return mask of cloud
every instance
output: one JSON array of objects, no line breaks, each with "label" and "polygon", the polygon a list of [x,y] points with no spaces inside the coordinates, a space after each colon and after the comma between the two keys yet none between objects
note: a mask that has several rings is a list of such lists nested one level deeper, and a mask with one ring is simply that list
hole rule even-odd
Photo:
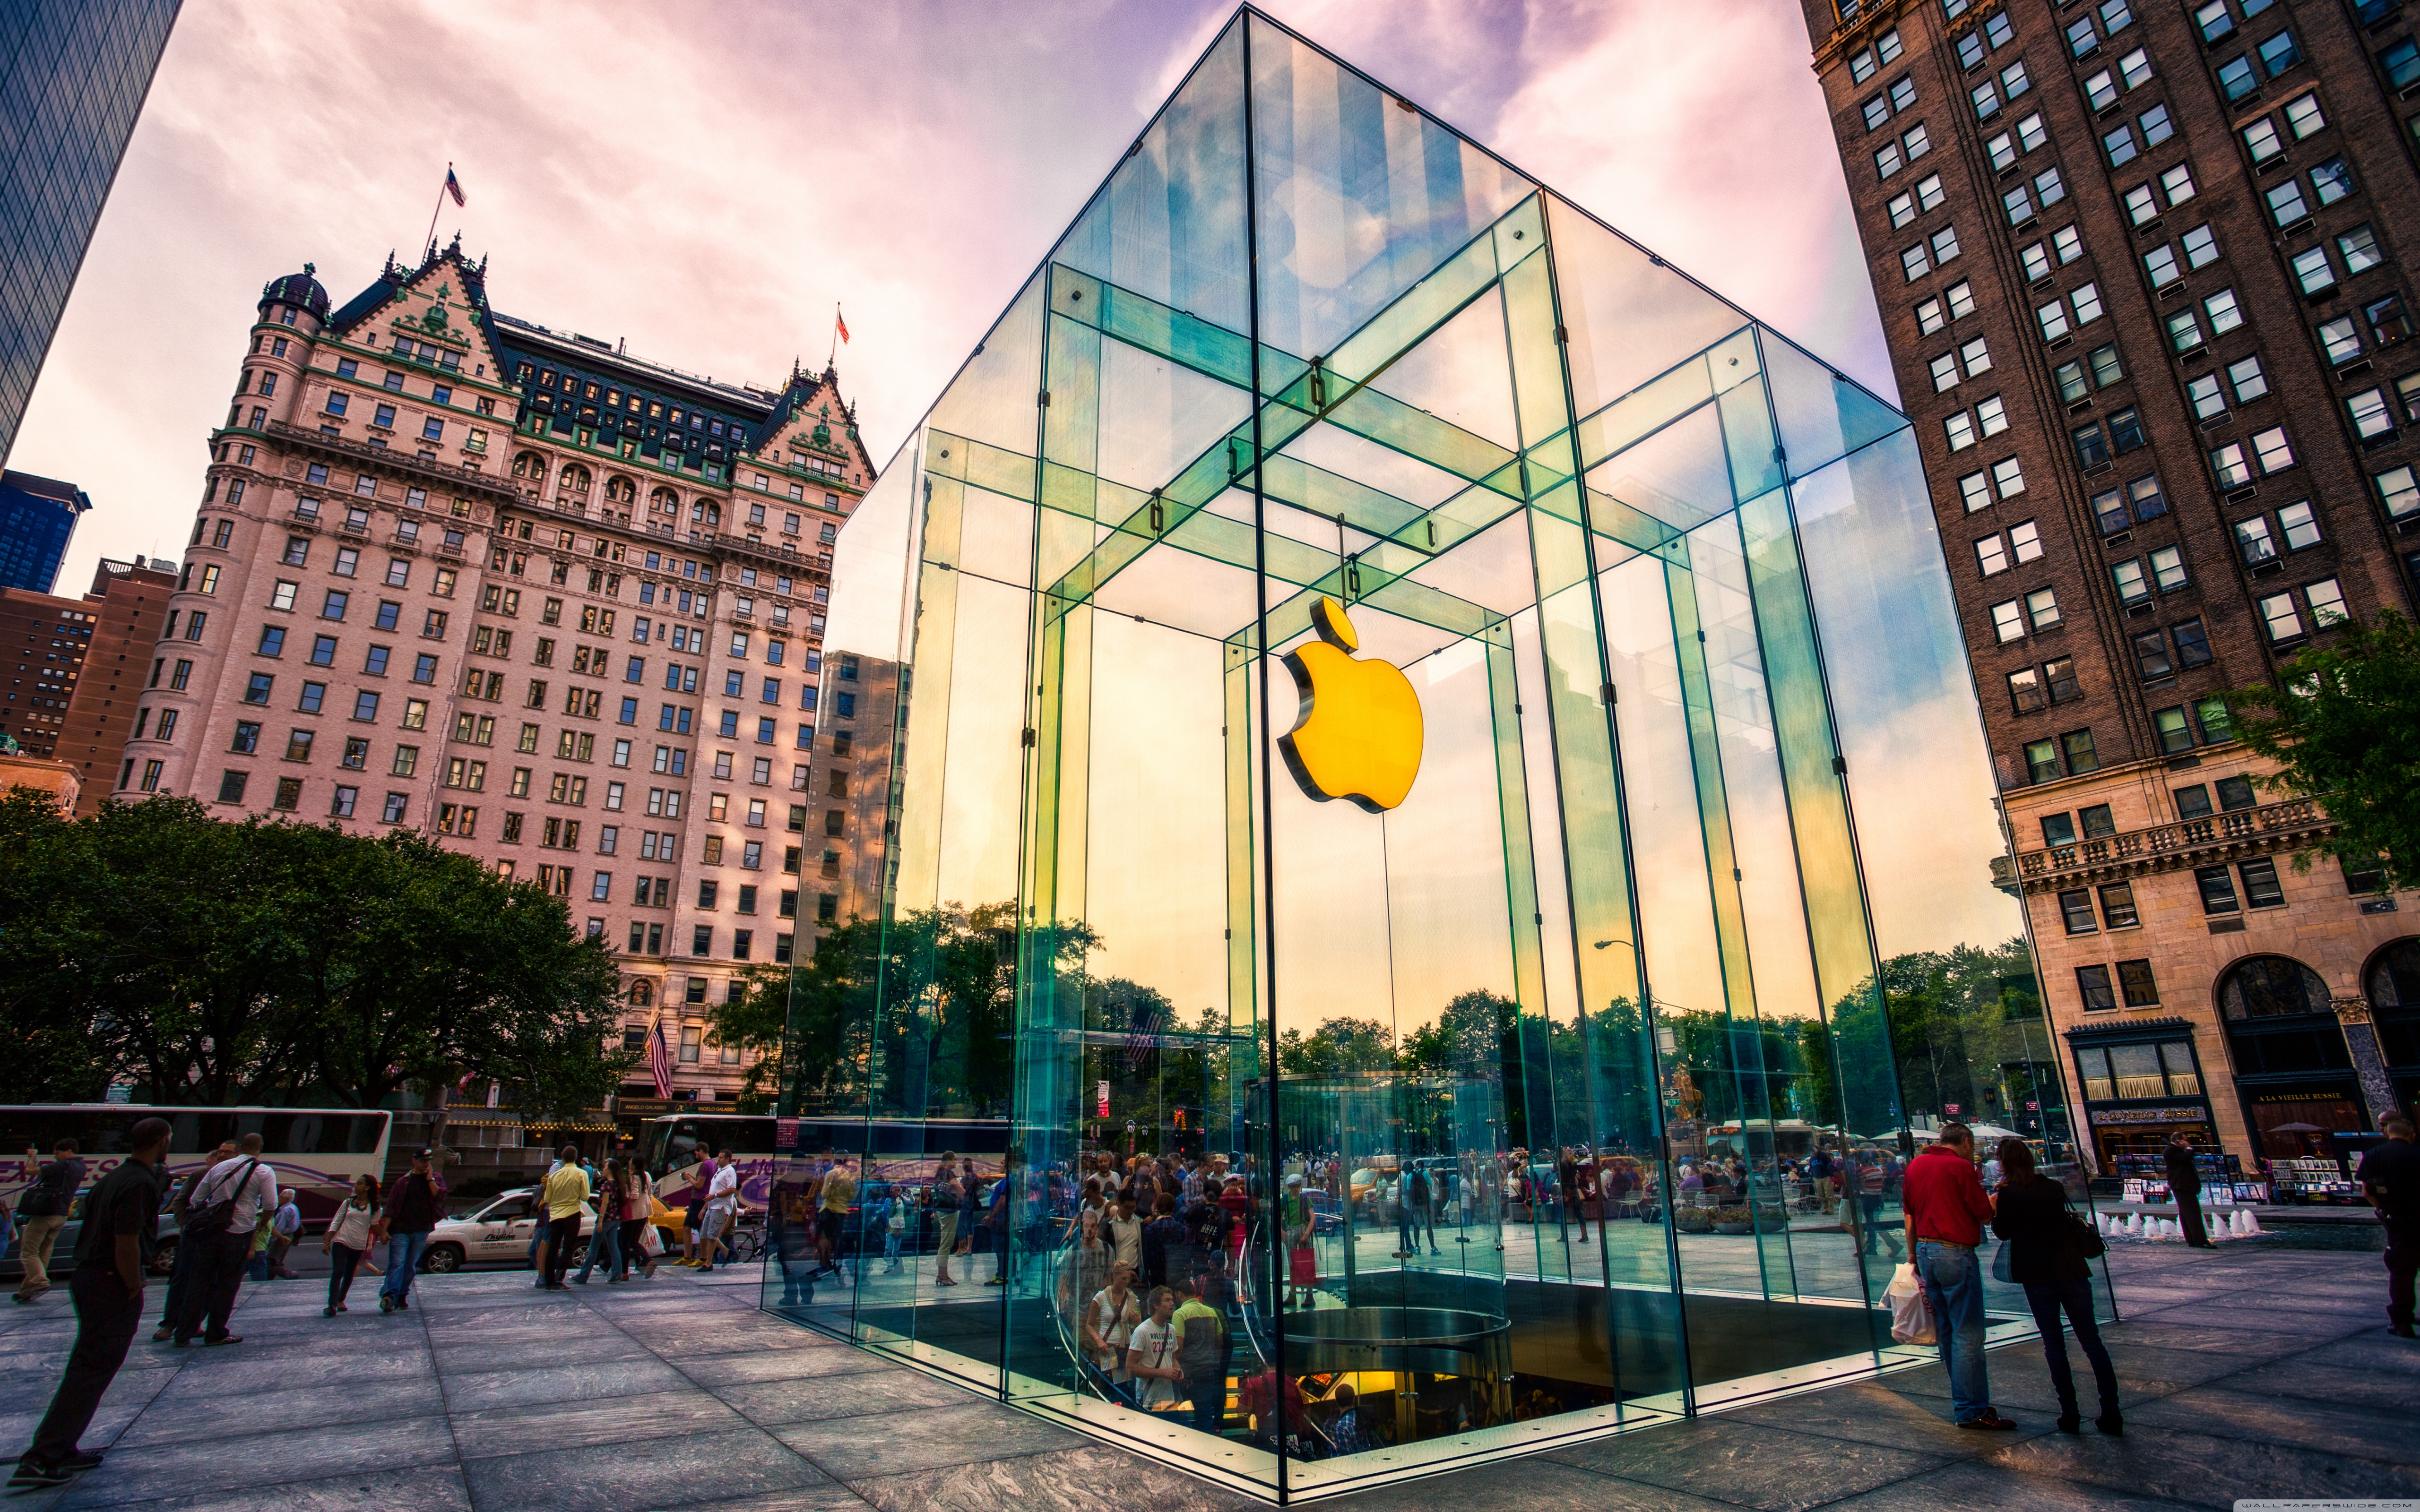
[{"label": "cloud", "polygon": [[[389,249],[415,255],[449,160],[471,195],[466,208],[443,205],[437,230],[491,259],[489,288],[498,309],[721,379],[778,384],[794,358],[820,366],[839,301],[856,338],[839,364],[876,456],[887,456],[1231,12],[1220,2],[989,7],[921,0],[874,8],[751,0],[705,8],[608,0],[577,12],[530,2],[334,8],[302,0],[194,0],[184,8],[9,464],[78,481],[94,496],[60,581],[80,590],[99,555],[175,554],[191,524],[204,461],[198,442],[225,414],[259,285],[311,260],[337,301],[369,283]],[[1301,0],[1273,12],[1886,393],[1887,369],[1798,14],[1785,0],[1709,0],[1689,7],[1423,0],[1387,6]]]}]

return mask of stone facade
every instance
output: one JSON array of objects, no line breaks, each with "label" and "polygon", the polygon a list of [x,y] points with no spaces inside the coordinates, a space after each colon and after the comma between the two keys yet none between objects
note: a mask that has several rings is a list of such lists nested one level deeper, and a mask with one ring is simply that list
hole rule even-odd
[{"label": "stone facade", "polygon": [[[888,748],[889,728],[834,692],[821,640],[838,534],[875,471],[830,370],[768,390],[701,378],[490,310],[484,269],[451,247],[381,277],[334,313],[309,270],[268,285],[212,455],[196,524],[117,779],[123,794],[186,793],[225,814],[277,813],[369,834],[406,825],[566,899],[576,927],[605,938],[622,959],[633,1047],[660,1017],[678,1063],[675,1093],[712,1102],[737,1086],[737,1057],[706,1042],[704,1017],[743,974],[813,949],[815,908],[798,904],[824,816],[814,795]],[[648,1111],[655,1090],[641,1068],[623,1111]]]},{"label": "stone facade", "polygon": [[[2323,814],[2290,810],[2237,785],[2238,810],[2218,804],[2218,783],[2250,768],[2215,693],[2279,677],[2342,616],[2411,609],[2420,554],[2419,342],[2413,341],[2410,266],[2420,239],[2420,179],[2412,150],[2420,59],[2396,8],[2303,0],[2186,7],[2043,0],[1803,0],[1906,412],[1915,418],[1982,702],[2052,1018],[2079,1075],[2106,1045],[2152,1043],[2115,977],[2119,960],[2147,964],[2156,1011],[2192,1024],[2200,1073],[2171,1079],[2211,1105],[2199,1132],[2243,1158],[2297,1152],[2295,1137],[2253,1138],[2260,1109],[2326,1083],[2345,1092],[2329,1116],[2364,1128],[2392,1106],[2391,1078],[2357,1075],[2378,1042],[2360,1024],[2328,1042],[2309,1075],[2243,1063],[2257,1048],[2216,1027],[2233,974],[2307,969],[2309,1023],[2335,1035],[2331,998],[2362,996],[2380,949],[2411,938],[2414,898],[2359,897],[2334,863],[2296,874],[2288,852],[2326,833]],[[2197,788],[2210,802],[2216,846],[2186,836]],[[2203,895],[2195,869],[2222,868],[2237,902]],[[2114,923],[2100,887],[2113,881],[2133,896]],[[2129,840],[2146,850],[2102,863],[2081,856]],[[2096,968],[2110,972],[2117,1005],[2102,1008]]]}]

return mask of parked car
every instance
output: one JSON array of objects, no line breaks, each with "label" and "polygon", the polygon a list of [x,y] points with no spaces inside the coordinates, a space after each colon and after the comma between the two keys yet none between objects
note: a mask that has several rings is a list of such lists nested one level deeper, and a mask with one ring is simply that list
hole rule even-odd
[{"label": "parked car", "polygon": [[[421,1265],[425,1271],[442,1273],[458,1272],[467,1262],[524,1261],[543,1206],[536,1188],[520,1188],[498,1195],[467,1217],[442,1219],[432,1232]],[[595,1227],[595,1209],[583,1202],[579,1240],[567,1263],[579,1264]]]}]

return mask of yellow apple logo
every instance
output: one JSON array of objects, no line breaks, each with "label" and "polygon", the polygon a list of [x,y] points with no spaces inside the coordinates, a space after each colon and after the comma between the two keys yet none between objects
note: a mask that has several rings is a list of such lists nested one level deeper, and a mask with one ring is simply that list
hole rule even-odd
[{"label": "yellow apple logo", "polygon": [[1342,604],[1324,596],[1313,606],[1312,620],[1320,640],[1306,642],[1284,658],[1297,684],[1300,701],[1297,722],[1279,742],[1288,766],[1307,795],[1318,802],[1345,797],[1373,814],[1402,804],[1417,776],[1422,752],[1423,726],[1419,698],[1403,671],[1385,661],[1352,657],[1359,642]]}]

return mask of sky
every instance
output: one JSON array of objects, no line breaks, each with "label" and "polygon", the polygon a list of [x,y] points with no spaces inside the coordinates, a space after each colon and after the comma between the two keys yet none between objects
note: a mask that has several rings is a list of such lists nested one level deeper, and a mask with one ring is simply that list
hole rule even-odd
[{"label": "sky", "polygon": [[[1007,5],[907,0],[877,7],[729,0],[712,6],[641,3],[329,6],[305,0],[187,0],[8,464],[79,483],[93,498],[58,579],[80,593],[101,556],[179,555],[203,481],[207,434],[225,412],[261,285],[309,261],[339,304],[374,279],[388,251],[415,257],[450,162],[469,198],[437,216],[437,234],[488,258],[495,308],[695,373],[777,388],[794,360],[822,365],[839,306],[852,333],[837,366],[876,459],[891,453],[1230,14],[1228,0]],[[1264,8],[1887,396],[1896,390],[1795,0],[1269,0]]]}]

